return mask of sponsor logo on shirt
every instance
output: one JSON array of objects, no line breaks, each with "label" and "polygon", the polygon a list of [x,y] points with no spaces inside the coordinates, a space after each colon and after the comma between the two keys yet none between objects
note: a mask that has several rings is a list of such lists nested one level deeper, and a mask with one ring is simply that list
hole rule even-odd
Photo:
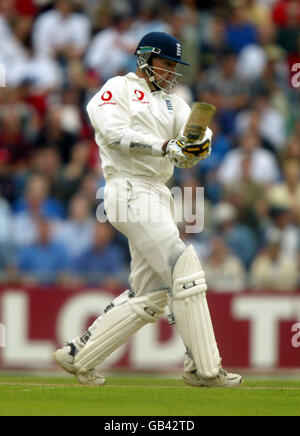
[{"label": "sponsor logo on shirt", "polygon": [[105,104],[109,104],[116,105],[116,103],[115,102],[111,102],[113,96],[112,95],[111,91],[106,91],[102,94],[101,99],[104,103],[100,104],[99,103],[99,107],[105,105]]},{"label": "sponsor logo on shirt", "polygon": [[138,100],[142,101],[143,100],[145,95],[144,92],[143,92],[139,90],[135,90],[135,95],[137,96]]},{"label": "sponsor logo on shirt", "polygon": [[139,90],[135,90],[134,92],[136,97],[138,98],[132,100],[132,101],[139,102],[143,104],[147,104],[151,103],[149,101],[145,101],[144,98],[145,98],[145,94],[144,92]]}]

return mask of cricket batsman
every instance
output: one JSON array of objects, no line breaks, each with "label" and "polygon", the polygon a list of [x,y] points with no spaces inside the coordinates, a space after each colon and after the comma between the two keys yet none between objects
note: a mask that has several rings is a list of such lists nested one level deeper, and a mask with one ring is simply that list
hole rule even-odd
[{"label": "cricket batsman", "polygon": [[206,297],[207,286],[203,269],[193,246],[186,247],[180,238],[179,232],[174,220],[173,199],[166,183],[173,174],[174,166],[184,169],[198,164],[200,160],[209,157],[211,150],[212,131],[207,127],[202,139],[192,143],[182,135],[191,110],[185,101],[171,92],[182,75],[176,72],[177,64],[189,65],[182,60],[181,44],[174,36],[161,32],[151,32],[143,37],[136,50],[137,62],[137,72],[111,78],[88,103],[87,110],[100,150],[104,175],[106,182],[104,203],[106,213],[110,223],[127,237],[131,256],[130,289],[119,296],[81,337],[76,338],[55,353],[55,359],[63,369],[72,374],[83,384],[99,386],[105,384],[105,379],[94,370],[115,350],[146,324],[158,321],[168,306],[177,330],[186,348],[183,375],[183,379],[187,384],[197,387],[238,387],[242,381],[242,376],[227,373],[222,367]]}]

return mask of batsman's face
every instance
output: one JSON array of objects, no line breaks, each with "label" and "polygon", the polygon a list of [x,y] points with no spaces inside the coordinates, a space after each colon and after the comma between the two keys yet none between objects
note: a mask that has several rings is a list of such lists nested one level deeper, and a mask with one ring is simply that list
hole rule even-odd
[{"label": "batsman's face", "polygon": [[170,84],[171,86],[174,82],[174,86],[178,80],[182,76],[176,72],[177,63],[174,61],[162,58],[157,57],[153,59],[152,67],[153,65],[153,72],[156,82],[161,88],[166,90],[170,88]]}]

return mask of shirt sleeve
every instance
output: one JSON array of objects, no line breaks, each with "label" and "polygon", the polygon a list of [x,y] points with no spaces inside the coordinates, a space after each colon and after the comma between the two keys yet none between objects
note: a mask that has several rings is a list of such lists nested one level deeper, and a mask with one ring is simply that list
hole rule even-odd
[{"label": "shirt sleeve", "polygon": [[118,142],[125,148],[129,149],[131,143],[138,143],[150,145],[159,151],[165,141],[153,133],[141,133],[136,131],[131,128],[131,115],[129,111],[129,107],[127,86],[124,77],[115,77],[107,82],[97,95],[91,100],[87,106],[87,111],[92,125],[96,132],[101,135],[101,140],[107,145]]}]

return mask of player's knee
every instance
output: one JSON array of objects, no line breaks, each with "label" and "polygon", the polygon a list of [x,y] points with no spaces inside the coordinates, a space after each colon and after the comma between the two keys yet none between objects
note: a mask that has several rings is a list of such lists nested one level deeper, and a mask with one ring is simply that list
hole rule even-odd
[{"label": "player's knee", "polygon": [[177,295],[180,294],[184,298],[191,295],[196,294],[203,293],[207,291],[207,286],[203,269],[193,246],[187,247],[179,258],[174,268],[173,273],[173,293]]},{"label": "player's knee", "polygon": [[169,259],[169,264],[171,268],[171,272],[173,273],[174,268],[180,258],[185,251],[186,249],[185,245],[181,239],[178,239],[173,245],[171,248],[171,253]]},{"label": "player's knee", "polygon": [[129,300],[128,303],[133,311],[143,319],[148,322],[155,322],[160,319],[163,314],[168,303],[168,290],[159,291],[150,293],[141,297],[136,297]]}]

